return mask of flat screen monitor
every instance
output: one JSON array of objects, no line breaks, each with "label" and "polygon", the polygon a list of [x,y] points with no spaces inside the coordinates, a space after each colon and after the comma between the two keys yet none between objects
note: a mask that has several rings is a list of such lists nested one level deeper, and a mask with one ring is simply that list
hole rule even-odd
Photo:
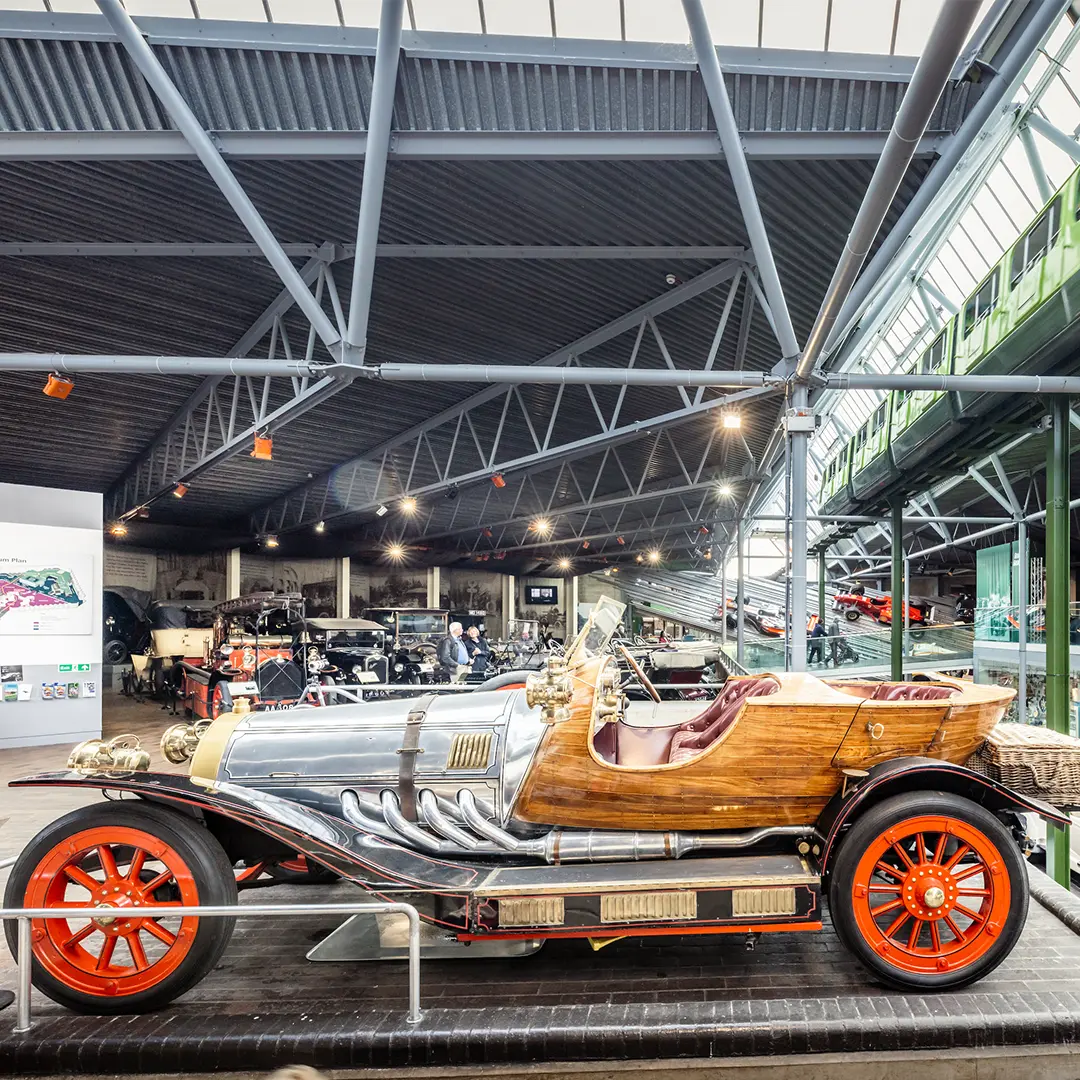
[{"label": "flat screen monitor", "polygon": [[558,605],[558,586],[525,586],[525,603],[532,605]]}]

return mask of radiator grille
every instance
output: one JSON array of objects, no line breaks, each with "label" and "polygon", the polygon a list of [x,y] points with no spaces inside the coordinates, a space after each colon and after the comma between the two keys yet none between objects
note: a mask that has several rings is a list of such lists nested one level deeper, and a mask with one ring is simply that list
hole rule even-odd
[{"label": "radiator grille", "polygon": [[648,893],[621,893],[605,894],[601,896],[601,923],[645,922],[649,921],[695,919],[697,914],[697,892],[652,892]]},{"label": "radiator grille", "polygon": [[562,925],[565,920],[564,897],[549,897],[504,899],[499,902],[499,923],[501,927],[513,927],[555,925]]},{"label": "radiator grille", "polygon": [[491,732],[455,733],[451,743],[446,768],[450,770],[469,770],[486,769],[489,763],[493,736]]},{"label": "radiator grille", "polygon": [[792,915],[796,913],[795,892],[794,887],[780,887],[778,888],[738,889],[732,891],[732,917]]}]

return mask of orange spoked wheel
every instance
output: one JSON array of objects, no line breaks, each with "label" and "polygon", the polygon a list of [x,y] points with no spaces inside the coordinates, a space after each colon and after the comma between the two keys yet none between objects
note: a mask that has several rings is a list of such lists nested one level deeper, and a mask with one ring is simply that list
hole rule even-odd
[{"label": "orange spoked wheel", "polygon": [[965,985],[986,975],[1010,953],[1026,920],[1028,897],[1022,856],[1008,829],[983,807],[961,797],[944,793],[922,792],[893,797],[870,809],[843,840],[833,871],[828,897],[834,925],[843,941],[874,972],[893,986],[943,988]]},{"label": "orange spoked wheel", "polygon": [[[201,824],[173,811],[133,801],[101,804],[77,810],[49,826],[28,845],[13,868],[5,896],[5,906],[57,909],[95,908],[101,916],[33,920],[32,926],[33,982],[42,992],[69,1008],[88,1013],[143,1012],[162,1006],[190,988],[216,964],[231,934],[233,919],[173,915],[171,910],[183,906],[236,904],[236,886],[226,856],[217,841]],[[17,949],[15,923],[5,925],[12,953]]]}]

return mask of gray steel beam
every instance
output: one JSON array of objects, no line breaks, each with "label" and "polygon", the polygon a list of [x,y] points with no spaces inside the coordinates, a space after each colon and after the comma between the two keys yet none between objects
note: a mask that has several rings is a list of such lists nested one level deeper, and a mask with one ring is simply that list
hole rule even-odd
[{"label": "gray steel beam", "polygon": [[96,0],[99,8],[180,132],[259,247],[327,347],[333,352],[341,340],[339,333],[315,299],[292,262],[282,249],[256,208],[226,164],[220,153],[119,0]]},{"label": "gray steel beam", "polygon": [[371,297],[384,188],[399,60],[404,0],[382,0],[367,131],[365,154],[347,329],[345,336],[347,363],[363,365],[365,361]]},{"label": "gray steel beam", "polygon": [[1041,203],[1046,204],[1051,198],[1054,190],[1047,173],[1033,135],[1031,127],[1026,122],[1020,128],[1018,135],[1028,161],[1040,199]]},{"label": "gray steel beam", "polygon": [[1027,66],[1068,5],[1068,0],[1036,0],[1023,15],[1028,20],[1003,59],[993,58],[995,70],[987,86],[957,132],[943,141],[940,157],[863,271],[842,305],[825,346],[825,351],[830,351],[846,331],[889,265],[899,252],[919,220],[992,118],[1010,99]]},{"label": "gray steel beam", "polygon": [[[394,131],[388,157],[399,160],[712,160],[725,156],[712,131],[603,131],[599,132]],[[185,160],[198,156],[179,131],[139,131],[20,131],[0,133],[0,160]],[[363,160],[367,151],[367,134],[359,131],[214,131],[214,142],[228,159],[257,160]],[[757,160],[872,160],[880,154],[886,134],[872,131],[800,132],[747,132],[739,133],[746,155]],[[917,146],[916,154],[932,157],[950,136],[945,132],[928,134]]]},{"label": "gray steel beam", "polygon": [[1037,114],[1029,113],[1025,119],[1025,125],[1032,130],[1039,133],[1053,145],[1064,152],[1075,162],[1080,163],[1080,146],[1075,139],[1069,136]]},{"label": "gray steel beam", "polygon": [[[719,261],[744,258],[747,249],[739,246],[582,246],[562,245],[540,246],[435,244],[429,245],[380,244],[375,247],[377,258],[499,260],[698,260]],[[119,243],[0,242],[0,257],[77,257],[238,258],[263,257],[258,245],[233,243]],[[292,257],[314,257],[325,250],[325,245],[310,243],[281,244],[283,252]],[[331,245],[337,259],[352,259],[356,250],[355,245]]]},{"label": "gray steel beam", "polygon": [[[642,305],[528,365],[521,365],[520,371],[542,372],[548,368],[567,364],[583,353],[638,328],[646,318],[671,310],[732,278],[747,266],[747,262],[731,260],[702,273],[656,297]],[[463,402],[426,419],[319,477],[275,500],[264,509],[272,515],[275,507],[279,508],[297,500],[306,505],[308,495],[323,489],[333,476],[360,469],[377,462],[386,454],[445,424],[457,423],[471,411],[500,397],[505,391],[505,387],[493,387],[471,395]],[[447,370],[459,365],[447,365]],[[256,510],[256,517],[264,511]]]},{"label": "gray steel beam", "polygon": [[[790,627],[790,666],[792,671],[805,671],[807,663],[807,551],[808,545],[807,522],[807,453],[808,433],[795,431],[787,433],[790,444],[790,500],[788,511],[791,520]],[[792,409],[788,416],[808,410],[808,393],[805,385],[796,385],[792,395]]]},{"label": "gray steel beam", "polygon": [[797,367],[798,376],[804,379],[814,370],[826,340],[837,320],[910,164],[915,146],[923,134],[974,22],[979,6],[977,0],[945,0],[896,117],[887,143],[869,184]]},{"label": "gray steel beam", "polygon": [[751,246],[755,254],[762,283],[774,319],[777,336],[784,358],[794,358],[799,350],[765,226],[754,189],[745,154],[707,19],[700,0],[683,0],[683,6],[702,78],[713,114],[719,140],[724,152]]}]

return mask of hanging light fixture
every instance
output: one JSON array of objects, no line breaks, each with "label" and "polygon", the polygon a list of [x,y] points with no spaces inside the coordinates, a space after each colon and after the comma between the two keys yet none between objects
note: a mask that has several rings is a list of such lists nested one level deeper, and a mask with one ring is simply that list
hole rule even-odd
[{"label": "hanging light fixture", "polygon": [[418,505],[416,499],[411,496],[406,496],[401,501],[399,505],[401,511],[407,515],[413,515],[417,510]]},{"label": "hanging light fixture", "polygon": [[70,394],[74,386],[74,380],[68,377],[53,371],[48,377],[42,392],[47,396],[60,400],[65,400]]},{"label": "hanging light fixture", "polygon": [[178,499],[182,499],[189,491],[189,487],[183,483],[177,483],[173,491],[173,496]]},{"label": "hanging light fixture", "polygon": [[128,526],[122,521],[117,521],[110,526],[109,531],[112,536],[117,537],[125,537],[128,533]]},{"label": "hanging light fixture", "polygon": [[272,460],[273,439],[269,433],[261,433],[254,436],[254,446],[250,454],[253,459],[267,461]]},{"label": "hanging light fixture", "polygon": [[325,533],[326,526],[324,521],[320,520],[314,527],[314,531],[319,534]]},{"label": "hanging light fixture", "polygon": [[279,545],[279,541],[277,535],[267,535],[264,542],[267,548],[277,548]]},{"label": "hanging light fixture", "polygon": [[494,473],[491,478],[493,485],[497,488],[501,489],[506,487],[506,481],[501,473]]}]

